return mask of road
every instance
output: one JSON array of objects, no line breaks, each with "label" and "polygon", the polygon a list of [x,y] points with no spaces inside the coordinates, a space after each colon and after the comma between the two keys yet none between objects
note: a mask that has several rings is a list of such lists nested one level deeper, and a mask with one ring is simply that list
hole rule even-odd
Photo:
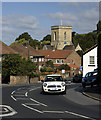
[{"label": "road", "polygon": [[[83,88],[82,88],[80,84],[67,84],[67,91],[66,95],[60,94],[42,94],[41,91],[41,84],[33,84],[35,85],[20,86],[22,85],[12,86],[3,86],[2,89],[2,105],[0,105],[0,117],[7,118],[11,120],[14,120],[14,118],[27,118],[27,120],[30,118],[37,120],[38,118],[46,120],[45,119],[45,118],[47,119],[52,118],[52,120],[57,118],[57,120],[77,119],[82,119],[97,120],[95,119],[99,118],[99,102],[85,96],[81,93]],[[2,111],[2,115],[1,112],[1,110]],[[1,109],[2,107],[2,110]]]}]

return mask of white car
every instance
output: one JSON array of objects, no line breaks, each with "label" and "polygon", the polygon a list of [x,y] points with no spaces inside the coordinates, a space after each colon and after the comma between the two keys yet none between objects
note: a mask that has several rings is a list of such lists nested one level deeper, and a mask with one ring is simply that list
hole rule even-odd
[{"label": "white car", "polygon": [[51,74],[53,75],[47,75],[44,81],[41,82],[43,82],[42,87],[42,93],[46,93],[44,92],[51,93],[58,93],[62,92],[62,93],[66,94],[66,86],[64,81],[63,80],[62,76],[61,75],[53,74],[55,75]]}]

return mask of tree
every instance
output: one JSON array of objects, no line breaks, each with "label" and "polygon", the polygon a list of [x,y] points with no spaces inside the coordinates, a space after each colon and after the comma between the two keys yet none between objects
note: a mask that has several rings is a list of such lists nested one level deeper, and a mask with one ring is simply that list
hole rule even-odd
[{"label": "tree", "polygon": [[51,35],[49,34],[45,36],[42,41],[50,41],[51,43]]},{"label": "tree", "polygon": [[76,34],[73,38],[73,43],[75,47],[79,44],[77,43],[79,43],[84,52],[88,49],[95,45],[97,42],[97,38],[93,32],[90,32],[86,34]]},{"label": "tree", "polygon": [[67,64],[63,64],[58,67],[59,70],[63,70],[63,69],[67,71],[68,70],[70,70],[70,68]]},{"label": "tree", "polygon": [[[4,79],[10,76],[11,75],[27,75],[31,77],[33,76],[35,71],[36,71],[36,67],[34,63],[33,64],[30,60],[28,61],[27,59],[27,61],[23,58],[17,54],[8,54],[10,55],[6,55],[2,62],[2,75]],[[5,81],[8,82],[10,81]]]},{"label": "tree", "polygon": [[24,39],[28,41],[29,40],[33,40],[32,37],[27,33],[29,32],[25,32],[23,33],[20,35],[19,35],[18,39],[17,37],[15,41],[19,41],[19,40],[24,38]]},{"label": "tree", "polygon": [[50,67],[53,68],[54,66],[52,61],[50,60],[45,63],[46,65],[46,67]]},{"label": "tree", "polygon": [[42,39],[44,40],[41,40],[42,45],[43,44],[47,44],[50,45],[51,41],[51,35],[47,34],[49,35],[47,35]]}]

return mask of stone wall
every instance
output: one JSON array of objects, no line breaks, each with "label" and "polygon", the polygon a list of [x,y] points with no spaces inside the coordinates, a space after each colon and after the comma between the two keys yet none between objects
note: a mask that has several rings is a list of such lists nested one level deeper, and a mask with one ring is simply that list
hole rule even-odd
[{"label": "stone wall", "polygon": [[39,77],[31,78],[30,77],[30,81],[28,76],[10,76],[10,84],[30,84],[37,83],[39,79],[37,78]]},{"label": "stone wall", "polygon": [[38,77],[35,77],[30,79],[30,84],[38,83],[39,79]]}]

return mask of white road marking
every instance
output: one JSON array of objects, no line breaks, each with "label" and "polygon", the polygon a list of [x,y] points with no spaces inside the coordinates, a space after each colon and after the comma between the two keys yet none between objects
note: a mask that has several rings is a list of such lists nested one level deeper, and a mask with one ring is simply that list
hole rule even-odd
[{"label": "white road marking", "polygon": [[25,94],[26,98],[28,96],[28,92],[26,92]]},{"label": "white road marking", "polygon": [[18,101],[12,96],[11,94],[11,98],[16,101]]},{"label": "white road marking", "polygon": [[0,113],[4,113],[9,111],[8,110],[7,108],[3,108],[3,110],[0,110]]},{"label": "white road marking", "polygon": [[0,105],[0,107],[4,107],[4,108],[8,109],[7,112],[8,112],[9,109],[10,111],[10,113],[0,114],[0,117],[12,116],[18,113],[14,110],[14,109],[9,106],[5,105]]},{"label": "white road marking", "polygon": [[79,114],[73,112],[65,111],[66,113],[74,115],[80,117],[92,120],[96,120],[97,119],[90,118],[90,117]]},{"label": "white road marking", "polygon": [[60,113],[58,114],[62,113],[63,115],[64,111],[44,111],[42,112],[49,113]]},{"label": "white road marking", "polygon": [[15,98],[18,100],[29,100],[29,98]]},{"label": "white road marking", "polygon": [[13,95],[15,92],[14,90],[11,94]]},{"label": "white road marking", "polygon": [[30,109],[39,113],[43,113],[43,112],[34,108],[28,106],[24,104],[22,104],[23,106]]},{"label": "white road marking", "polygon": [[41,104],[37,104],[29,103],[25,103],[26,105],[30,105],[35,106],[33,105],[39,106]]},{"label": "white road marking", "polygon": [[30,100],[37,103],[46,107],[47,105],[37,101],[34,99],[30,98]]}]

